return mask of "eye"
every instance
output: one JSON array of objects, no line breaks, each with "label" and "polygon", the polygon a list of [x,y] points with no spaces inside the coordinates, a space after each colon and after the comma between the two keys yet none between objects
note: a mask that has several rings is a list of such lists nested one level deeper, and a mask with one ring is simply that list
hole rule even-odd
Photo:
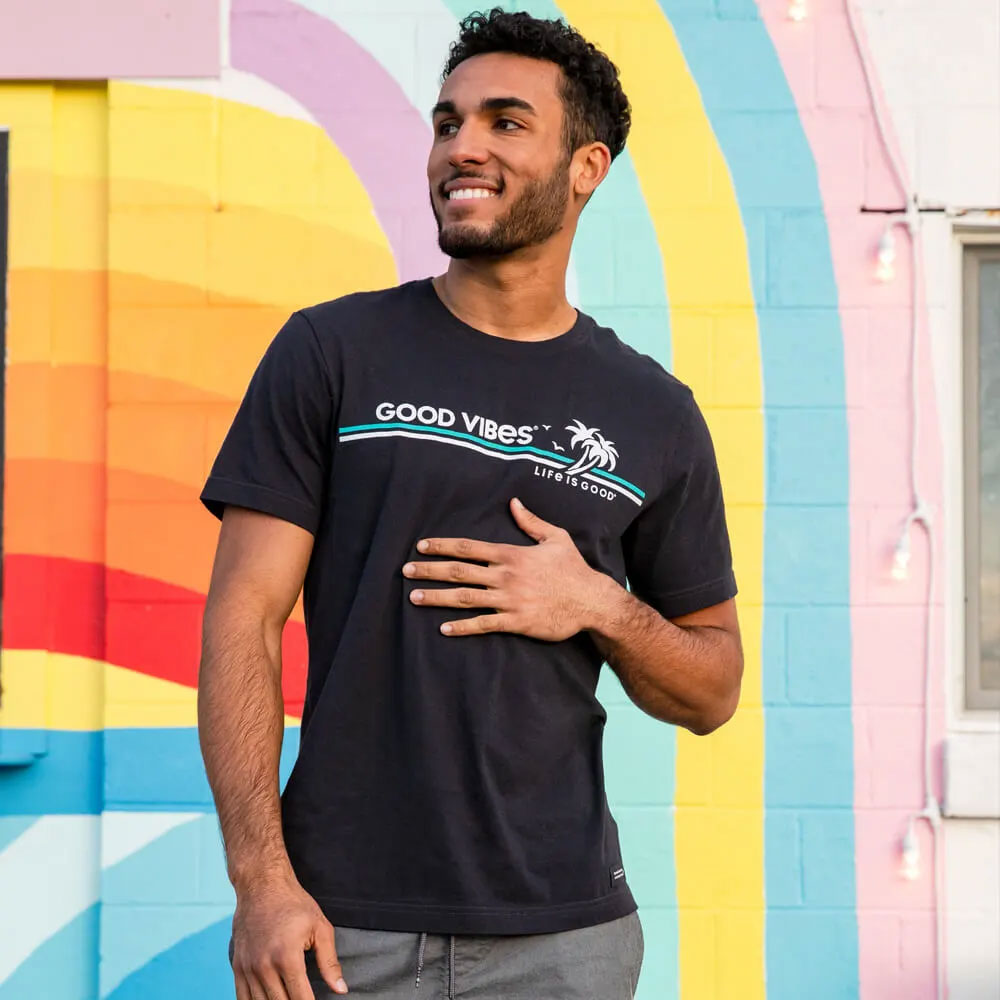
[{"label": "eye", "polygon": [[506,123],[514,126],[514,129],[501,129],[507,131],[511,131],[522,128],[521,124],[513,119],[507,118],[501,118],[497,120],[497,124],[500,125]]},{"label": "eye", "polygon": [[457,123],[450,121],[440,122],[437,128],[437,135],[446,135],[453,134],[444,130],[453,127],[457,128]]}]

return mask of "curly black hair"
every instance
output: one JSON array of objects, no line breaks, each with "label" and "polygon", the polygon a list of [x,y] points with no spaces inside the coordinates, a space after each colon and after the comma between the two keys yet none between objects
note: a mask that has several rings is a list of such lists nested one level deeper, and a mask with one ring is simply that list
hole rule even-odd
[{"label": "curly black hair", "polygon": [[495,7],[488,12],[474,11],[461,20],[459,38],[451,44],[442,76],[442,83],[460,63],[473,56],[494,52],[507,52],[553,62],[562,68],[561,96],[565,107],[563,137],[569,154],[588,142],[601,141],[608,146],[613,161],[624,149],[631,122],[631,108],[621,86],[617,67],[606,55],[562,20],[536,18],[525,12],[506,12],[503,8]]}]

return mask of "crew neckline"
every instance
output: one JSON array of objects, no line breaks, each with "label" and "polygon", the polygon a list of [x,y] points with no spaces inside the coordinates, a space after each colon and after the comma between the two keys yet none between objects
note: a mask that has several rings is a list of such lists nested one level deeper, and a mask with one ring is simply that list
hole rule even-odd
[{"label": "crew neckline", "polygon": [[592,320],[578,308],[576,320],[570,328],[557,336],[539,340],[518,340],[488,333],[468,324],[453,313],[438,294],[430,276],[416,282],[419,289],[429,302],[431,310],[437,320],[450,332],[470,345],[510,358],[535,358],[565,351],[581,344],[586,340]]}]

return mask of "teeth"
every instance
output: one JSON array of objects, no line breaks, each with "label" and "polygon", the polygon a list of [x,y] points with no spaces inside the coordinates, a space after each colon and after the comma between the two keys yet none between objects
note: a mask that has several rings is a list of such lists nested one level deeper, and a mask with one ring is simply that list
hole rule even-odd
[{"label": "teeth", "polygon": [[483,188],[461,188],[452,190],[449,194],[449,200],[465,200],[477,198],[487,198],[496,196],[496,192]]}]

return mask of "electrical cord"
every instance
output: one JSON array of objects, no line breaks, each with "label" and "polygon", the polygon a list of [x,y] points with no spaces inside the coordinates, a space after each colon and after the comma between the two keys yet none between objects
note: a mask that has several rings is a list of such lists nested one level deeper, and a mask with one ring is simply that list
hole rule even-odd
[{"label": "electrical cord", "polygon": [[920,437],[919,360],[919,288],[922,281],[919,201],[916,194],[906,196],[907,186],[902,171],[890,146],[880,105],[872,87],[870,71],[860,39],[852,0],[845,0],[845,9],[849,27],[857,52],[877,129],[899,189],[907,198],[906,214],[903,219],[890,224],[887,235],[893,225],[905,225],[910,236],[911,262],[911,318],[910,385],[911,423],[910,458],[910,484],[913,507],[905,519],[895,553],[893,576],[905,578],[909,562],[911,525],[916,521],[923,526],[927,542],[927,573],[924,651],[923,762],[924,808],[909,816],[903,843],[903,874],[913,879],[919,875],[919,848],[914,828],[915,820],[926,819],[931,830],[934,877],[934,898],[936,990],[937,1000],[945,998],[945,969],[944,930],[941,910],[943,898],[941,851],[941,809],[933,790],[930,720],[932,685],[932,621],[935,573],[935,535],[931,508],[921,493],[917,467]]}]

